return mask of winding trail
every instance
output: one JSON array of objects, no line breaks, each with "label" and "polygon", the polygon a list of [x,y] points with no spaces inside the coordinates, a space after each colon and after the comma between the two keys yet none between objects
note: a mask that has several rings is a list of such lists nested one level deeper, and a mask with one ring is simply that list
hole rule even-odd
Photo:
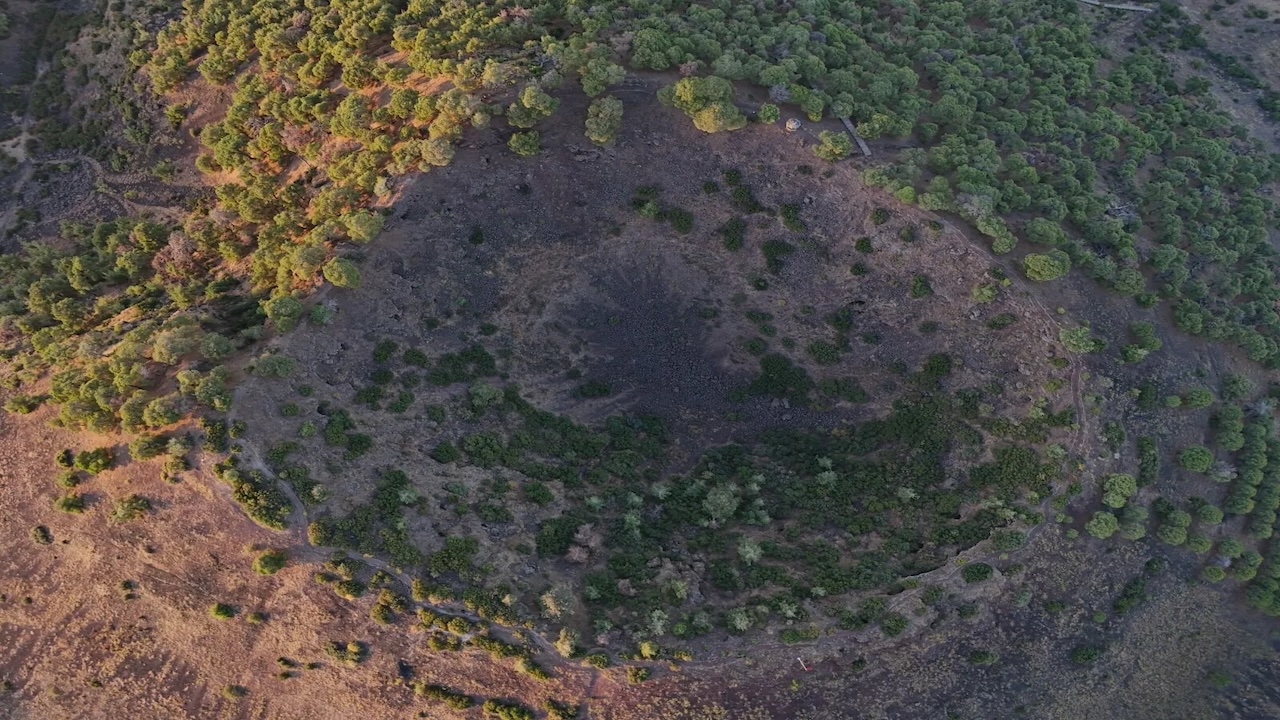
[{"label": "winding trail", "polygon": [[[345,548],[317,545],[310,542],[306,529],[310,521],[308,510],[289,483],[281,481],[268,467],[252,444],[241,440],[242,450],[240,457],[248,463],[249,469],[259,471],[266,477],[271,479],[290,501],[292,508],[285,532],[292,537],[297,545],[307,548],[314,560],[321,561],[334,553],[349,553]],[[521,643],[514,630],[482,618],[459,602],[437,603],[414,601],[414,607],[422,607],[444,615],[460,617],[489,628],[489,634],[494,635],[493,629],[502,628],[511,640]],[[541,653],[554,658],[555,663],[542,663],[560,667],[571,664],[576,668],[580,665],[565,661],[552,643],[535,630],[529,629],[519,633],[534,644]],[[411,588],[415,578],[384,560],[371,555],[360,554],[361,561],[373,568],[384,572],[393,577],[407,588]],[[472,635],[464,635],[461,639],[468,640]]]},{"label": "winding trail", "polygon": [[1148,13],[1153,13],[1155,8],[1127,3],[1109,3],[1098,0],[1077,0],[1079,2],[1093,6],[1108,9]]},{"label": "winding trail", "polygon": [[[750,658],[783,658],[799,653],[807,656],[814,664],[838,657],[850,643],[863,644],[857,631],[843,631],[835,634],[825,634],[812,643],[784,643],[776,639],[756,640],[747,646],[718,646],[721,655],[683,661],[682,666],[693,668],[721,668],[745,662]],[[310,542],[305,529],[311,520],[308,510],[289,483],[283,482],[270,470],[253,444],[241,439],[243,450],[240,455],[250,468],[273,480],[290,501],[292,507],[286,532],[319,563],[335,552],[347,552],[343,548],[315,545]],[[1076,411],[1077,422],[1067,451],[1089,466],[1093,464],[1088,452],[1090,438],[1096,434],[1095,423],[1085,404],[1085,363],[1082,356],[1065,353],[1070,369],[1069,378],[1070,400]],[[566,668],[592,673],[590,683],[593,688],[602,671],[562,657],[551,642],[537,629],[524,629],[516,639],[526,638],[541,653],[540,664],[558,672]],[[987,544],[980,543],[959,553],[944,566],[910,578],[920,581],[919,588],[955,577],[963,567],[954,560],[963,558],[968,562],[988,561],[1000,554]],[[1020,291],[1037,310],[1050,342],[1056,341],[1056,330],[1062,326],[1056,313],[1040,299],[1029,282],[1017,272],[1006,268],[1012,289]],[[989,260],[1003,267],[1006,259],[991,252],[988,242],[967,224],[938,216],[948,229],[961,235]],[[441,603],[414,603],[441,614],[459,616],[473,622],[484,622],[480,617],[457,602]],[[415,578],[378,557],[361,555],[363,562],[392,576],[408,588]],[[923,590],[912,590],[896,595],[890,608],[900,612]],[[1052,523],[1045,522],[1028,528],[1025,545]],[[499,628],[514,636],[512,629],[486,622],[492,632]],[[659,662],[629,661],[627,664],[661,666]],[[1046,509],[1050,499],[1045,497],[1040,506]],[[879,643],[867,643],[869,651]],[[234,419],[234,409],[228,419]],[[233,402],[233,409],[241,404]]]}]

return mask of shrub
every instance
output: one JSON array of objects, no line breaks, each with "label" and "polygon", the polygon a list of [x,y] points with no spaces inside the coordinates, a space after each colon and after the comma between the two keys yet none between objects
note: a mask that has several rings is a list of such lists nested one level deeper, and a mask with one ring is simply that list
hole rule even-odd
[{"label": "shrub", "polygon": [[206,359],[212,361],[216,361],[221,360],[231,354],[234,349],[233,342],[220,334],[211,332],[204,335],[200,342],[199,350],[201,355]]},{"label": "shrub", "polygon": [[905,631],[909,625],[909,620],[902,614],[893,612],[889,612],[881,616],[879,624],[882,631],[887,637],[894,637]]},{"label": "shrub", "polygon": [[285,378],[291,376],[294,370],[294,364],[292,359],[284,355],[276,354],[264,354],[255,359],[252,371],[254,375],[270,378]]},{"label": "shrub", "polygon": [[336,641],[329,641],[324,648],[324,652],[335,661],[350,665],[356,665],[363,661],[368,655],[368,647],[362,642],[353,640],[344,644]]},{"label": "shrub", "polygon": [[1206,388],[1200,387],[1195,387],[1185,392],[1182,398],[1186,407],[1197,409],[1207,407],[1213,403],[1215,399],[1213,393]]},{"label": "shrub", "polygon": [[474,704],[474,700],[471,696],[453,690],[445,686],[436,684],[428,684],[419,682],[414,685],[415,694],[425,698],[439,701],[454,709],[463,710],[470,707]]},{"label": "shrub", "polygon": [[45,400],[47,396],[36,396],[20,394],[14,396],[5,402],[4,407],[5,411],[17,414],[28,414],[34,412]]},{"label": "shrub", "polygon": [[209,609],[209,614],[216,619],[232,619],[237,613],[236,609],[230,605],[222,603],[214,603]]},{"label": "shrub", "polygon": [[770,103],[766,103],[761,106],[757,112],[756,121],[762,124],[772,124],[777,122],[780,118],[780,111],[777,105]]},{"label": "shrub", "polygon": [[1249,396],[1253,390],[1253,384],[1249,379],[1239,374],[1229,373],[1222,378],[1221,387],[1221,396],[1224,401],[1231,402],[1241,400]]},{"label": "shrub", "polygon": [[694,217],[692,213],[681,208],[672,208],[666,211],[666,217],[677,231],[686,234],[692,231],[694,224]]},{"label": "shrub", "polygon": [[78,514],[83,513],[87,505],[87,502],[84,496],[76,492],[69,492],[55,499],[53,504],[54,508],[60,511],[73,514]]},{"label": "shrub", "polygon": [[114,457],[110,448],[99,448],[91,451],[81,451],[75,455],[74,463],[75,467],[91,474],[97,474],[111,468],[114,464]]},{"label": "shrub", "polygon": [[808,345],[806,349],[812,359],[820,365],[832,365],[837,363],[840,357],[838,349],[830,343],[823,341],[814,341]]},{"label": "shrub", "polygon": [[912,278],[909,294],[911,298],[919,299],[930,296],[934,293],[928,275],[918,274]]},{"label": "shrub", "polygon": [[1019,531],[1007,530],[1005,531],[996,531],[992,533],[992,547],[999,551],[1004,552],[1015,550],[1021,547],[1025,541],[1025,533]]},{"label": "shrub", "polygon": [[1064,328],[1059,331],[1059,339],[1068,351],[1076,353],[1089,353],[1100,349],[1103,343],[1091,335],[1089,328],[1081,326],[1073,328]]},{"label": "shrub", "polygon": [[998,295],[998,286],[994,283],[981,283],[974,286],[971,290],[971,299],[979,303],[989,303],[994,301]]},{"label": "shrub", "polygon": [[285,552],[278,550],[267,550],[254,559],[253,566],[253,570],[258,573],[264,575],[271,575],[276,573],[286,565],[288,557]]},{"label": "shrub", "polygon": [[130,456],[136,460],[146,460],[159,456],[165,452],[168,440],[165,435],[140,435],[132,440],[128,445]]},{"label": "shrub", "polygon": [[1097,661],[1101,657],[1102,651],[1101,647],[1081,645],[1074,648],[1071,654],[1071,660],[1078,664],[1091,664]]},{"label": "shrub", "polygon": [[454,445],[447,441],[441,441],[429,455],[436,461],[442,463],[450,463],[455,462],[462,457],[461,451]]},{"label": "shrub", "polygon": [[142,422],[146,427],[156,428],[174,424],[181,419],[189,407],[188,401],[177,393],[171,393],[156,398],[145,405],[142,414]]},{"label": "shrub", "polygon": [[964,566],[961,572],[961,575],[965,582],[971,584],[985,581],[991,578],[993,574],[993,568],[989,564],[983,563],[972,563]]},{"label": "shrub", "polygon": [[987,323],[987,327],[993,330],[1002,330],[1011,326],[1017,321],[1018,317],[1010,313],[1001,313],[991,318]]},{"label": "shrub", "polygon": [[629,682],[633,684],[638,684],[643,682],[649,678],[651,673],[650,669],[646,667],[632,666],[627,668],[627,677]]},{"label": "shrub", "polygon": [[500,720],[535,720],[535,715],[532,710],[519,703],[491,699],[484,702],[482,708],[485,715],[495,716]]},{"label": "shrub", "polygon": [[976,665],[991,665],[998,661],[999,656],[996,653],[984,650],[978,650],[972,652],[969,657],[969,663]]},{"label": "shrub", "polygon": [[760,359],[761,374],[750,384],[749,391],[753,394],[789,398],[794,402],[802,402],[815,385],[805,370],[795,365],[787,357],[776,354],[767,354]]},{"label": "shrub", "polygon": [[142,516],[151,509],[151,503],[145,498],[136,494],[132,494],[115,501],[109,516],[112,521],[123,522],[135,519]]}]

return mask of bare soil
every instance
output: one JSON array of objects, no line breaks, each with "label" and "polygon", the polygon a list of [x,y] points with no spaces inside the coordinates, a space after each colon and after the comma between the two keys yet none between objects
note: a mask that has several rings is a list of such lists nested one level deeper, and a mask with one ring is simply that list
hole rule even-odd
[{"label": "bare soil", "polygon": [[[462,485],[472,500],[495,477],[523,484],[518,473],[439,463],[428,456],[438,443],[485,426],[469,419],[464,385],[414,388],[415,402],[404,414],[369,410],[352,402],[377,366],[372,357],[376,342],[388,339],[436,357],[478,341],[499,356],[504,381],[516,383],[533,404],[591,425],[620,412],[663,417],[674,438],[670,470],[687,470],[709,446],[751,441],[769,426],[831,427],[886,414],[902,380],[892,363],[916,370],[931,353],[947,352],[956,360],[955,388],[999,383],[1008,388],[996,412],[1020,416],[1042,396],[1056,408],[1080,404],[1080,364],[1069,358],[1060,370],[1049,361],[1061,355],[1054,316],[1015,281],[994,304],[978,304],[969,297],[973,284],[991,280],[988,255],[950,227],[860,184],[853,164],[810,167],[806,138],[786,135],[779,127],[755,127],[727,136],[702,136],[678,113],[636,98],[616,148],[585,148],[572,121],[544,130],[545,154],[530,161],[510,156],[497,133],[479,137],[450,164],[405,188],[380,239],[366,254],[361,290],[329,292],[324,300],[339,312],[332,325],[303,327],[277,343],[279,350],[301,362],[299,372],[287,382],[251,379],[242,387],[234,414],[246,420],[259,455],[280,441],[295,440],[304,448],[294,457],[325,485],[328,498],[311,511],[341,516],[368,499],[379,471],[394,466],[408,473],[420,495],[433,500],[409,518],[408,530],[423,552],[435,551],[449,535],[477,536],[496,577],[514,582],[523,608],[535,615],[538,595],[583,568],[529,556],[539,523],[564,511],[561,501],[542,508],[507,495],[514,522],[496,523],[447,511],[445,503]],[[733,399],[758,374],[758,361],[744,346],[763,323],[774,328],[769,350],[784,352],[819,378],[855,378],[873,397],[866,405],[820,403],[806,407],[771,398]],[[806,230],[790,231],[768,214],[749,215],[746,246],[737,252],[724,249],[716,228],[741,213],[731,208],[723,171],[737,168],[763,206],[797,205]],[[375,436],[375,450],[353,463],[319,438],[298,440],[302,423],[323,426],[320,405],[351,410],[360,429]],[[821,367],[805,355],[809,343],[833,337],[824,317],[849,308],[856,338],[837,364]],[[638,187],[661,186],[660,204],[687,209],[696,218],[690,233],[638,216],[629,204]],[[782,237],[795,247],[778,273],[768,271],[760,245]],[[584,381],[604,382],[612,392],[605,398],[585,399],[575,394]],[[912,299],[909,288],[917,275],[929,276],[933,295]],[[560,111],[567,119],[581,115],[586,99],[569,97]],[[986,322],[1002,312],[1019,318],[1006,330],[990,330]],[[444,423],[428,417],[430,404],[448,408]],[[1087,423],[1066,442],[1082,451]],[[687,576],[702,561],[693,557],[673,572]],[[858,252],[854,239],[871,239],[872,253]],[[871,217],[882,206],[891,217],[879,226]],[[281,407],[297,405],[301,414],[282,418]],[[719,192],[703,193],[707,180],[719,184]],[[869,269],[865,276],[849,272],[859,262]],[[1060,389],[1045,390],[1047,380],[1057,377]],[[985,459],[957,456],[958,465]]]}]

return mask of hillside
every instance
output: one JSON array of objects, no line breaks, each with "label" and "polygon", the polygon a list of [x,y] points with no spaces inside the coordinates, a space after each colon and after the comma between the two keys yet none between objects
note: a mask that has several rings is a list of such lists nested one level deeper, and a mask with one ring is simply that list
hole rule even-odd
[{"label": "hillside", "polygon": [[669,3],[593,6],[213,0],[174,8],[125,2],[40,8],[9,0],[0,72],[9,78],[0,307],[4,534],[0,618],[12,641],[0,656],[0,717],[492,717],[508,718],[901,717],[1270,717],[1280,714],[1272,634],[1280,593],[1273,529],[1280,506],[1275,183],[1280,177],[1270,66],[1234,56],[1226,29],[1240,23],[1260,58],[1276,37],[1263,10],[1154,6],[1146,13],[1055,3]]}]

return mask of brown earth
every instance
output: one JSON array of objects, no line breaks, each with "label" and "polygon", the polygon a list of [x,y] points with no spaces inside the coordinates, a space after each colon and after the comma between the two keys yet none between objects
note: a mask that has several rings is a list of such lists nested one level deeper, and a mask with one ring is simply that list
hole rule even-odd
[{"label": "brown earth", "polygon": [[[1100,423],[1116,417],[1158,437],[1167,468],[1153,493],[1208,494],[1172,469],[1172,450],[1203,434],[1205,411],[1145,420],[1126,392],[1149,377],[1173,391],[1182,384],[1209,383],[1235,360],[1183,336],[1163,335],[1166,348],[1139,366],[1050,368],[1059,305],[1109,338],[1121,338],[1138,309],[1076,276],[1028,291],[1009,259],[995,259],[949,224],[935,235],[927,216],[857,184],[854,162],[827,169],[803,148],[813,136],[757,127],[724,136],[700,136],[676,112],[653,107],[645,87],[629,90],[622,142],[611,150],[590,149],[576,120],[543,129],[546,154],[530,161],[511,158],[497,132],[476,137],[451,166],[406,186],[384,234],[366,253],[363,290],[327,292],[340,314],[330,327],[306,327],[278,343],[303,363],[304,374],[287,382],[254,381],[242,387],[235,413],[250,420],[250,452],[295,434],[297,421],[278,417],[279,404],[301,401],[292,390],[304,381],[345,407],[371,369],[370,348],[384,336],[438,354],[476,338],[507,352],[500,365],[536,404],[590,423],[620,409],[663,413],[677,431],[679,466],[706,447],[780,423],[834,424],[881,413],[894,359],[912,365],[943,349],[963,359],[965,381],[1007,376],[1009,408],[1026,406],[1051,376],[1070,381],[1053,399],[1087,409],[1089,394],[1103,401],[1066,442],[1087,461],[1089,475],[1131,468],[1132,459],[1093,452]],[[1111,600],[1160,545],[1068,538],[1065,525],[1045,525],[1010,559],[972,551],[1003,571],[983,587],[966,586],[950,564],[894,598],[892,607],[912,618],[912,630],[895,640],[867,632],[826,634],[813,643],[785,646],[769,632],[708,642],[691,663],[655,667],[652,681],[630,686],[621,670],[598,671],[539,655],[558,677],[542,684],[475,650],[433,654],[403,619],[387,627],[368,620],[371,598],[345,601],[311,578],[325,554],[307,546],[296,521],[287,534],[262,530],[238,512],[225,486],[200,467],[172,485],[161,481],[158,461],[126,464],[84,484],[92,504],[83,516],[54,511],[56,451],[125,442],[48,428],[45,408],[32,416],[0,415],[0,682],[0,718],[220,718],[481,717],[414,698],[402,674],[484,697],[515,697],[535,707],[546,697],[586,703],[586,717],[621,720],[731,718],[1272,718],[1280,716],[1273,622],[1244,610],[1236,587],[1188,584],[1200,561],[1174,548],[1171,569],[1150,584],[1151,599],[1123,618],[1110,614]],[[741,342],[757,333],[744,311],[768,311],[777,330],[771,350],[791,336],[798,360],[831,309],[864,301],[856,332],[880,332],[881,344],[855,342],[840,366],[812,368],[816,376],[854,372],[878,403],[813,410],[756,400],[730,403],[728,393],[748,380],[756,364]],[[431,426],[417,413],[458,393],[422,391],[404,420],[353,411],[381,440],[358,473],[313,447],[309,461],[331,489],[333,510],[367,494],[372,465],[397,464],[429,489],[446,479],[425,452],[451,429]],[[799,203],[809,242],[757,214],[738,253],[723,251],[713,230],[730,215],[726,194],[700,196],[700,185],[735,166],[763,204]],[[635,188],[662,184],[662,201],[693,211],[695,230],[686,236],[635,215],[627,205]],[[968,291],[992,263],[1005,264],[1015,281],[992,306],[974,306]],[[149,498],[156,508],[143,519],[117,524],[106,519],[112,500],[133,492]],[[286,548],[292,563],[275,577],[253,574],[250,546]],[[356,668],[335,663],[321,652],[326,641],[367,641],[371,656]],[[521,536],[483,533],[495,564],[518,571],[529,561],[512,550]],[[798,247],[776,277],[765,271],[758,244],[782,236]],[[571,368],[610,384],[614,394],[598,400],[575,399]],[[1067,659],[1080,643],[1107,647],[1100,662],[1084,668]],[[994,341],[984,322],[998,312],[1016,313],[1021,320]],[[911,301],[906,286],[915,273],[930,275],[934,297]],[[322,664],[281,680],[278,658]],[[428,550],[441,519],[413,518]],[[229,602],[241,611],[232,621],[209,616],[212,602]],[[989,668],[968,662],[973,650],[995,650],[1001,659]],[[1236,682],[1222,690],[1206,683],[1209,670],[1225,670]],[[926,607],[920,597],[929,584],[944,588],[944,600]],[[853,237],[871,236],[876,251],[865,256],[852,249]],[[582,98],[566,98],[563,117],[581,119]],[[892,210],[892,220],[878,227],[867,216],[875,206]],[[51,530],[52,546],[31,541],[36,524]],[[537,579],[523,588],[526,605],[545,585]],[[469,470],[452,470],[450,481],[480,482]],[[519,525],[525,533],[540,517],[527,507]],[[919,230],[914,243],[896,239],[908,223]],[[248,689],[243,699],[221,695],[229,684]],[[548,578],[565,571],[554,562],[539,561]],[[872,270],[860,279],[847,272],[856,261]],[[1033,597],[1024,608],[1012,601],[1025,588]],[[748,286],[757,274],[769,282],[764,292]],[[267,614],[263,624],[245,622],[253,611]],[[90,170],[71,159],[69,177]],[[923,322],[940,323],[933,335],[919,331]],[[486,242],[467,242],[477,224]]]},{"label": "brown earth", "polygon": [[[281,440],[302,443],[295,458],[325,485],[328,499],[311,512],[344,515],[369,497],[380,468],[399,467],[409,474],[421,496],[437,500],[410,517],[408,529],[422,551],[435,551],[449,534],[480,537],[483,556],[500,578],[515,582],[524,610],[536,615],[536,597],[578,568],[525,556],[540,522],[564,511],[561,503],[541,507],[507,496],[516,521],[496,524],[443,511],[452,486],[464,485],[472,497],[493,477],[520,482],[520,473],[438,463],[428,455],[439,442],[473,431],[463,386],[414,388],[415,402],[404,414],[365,410],[351,401],[376,367],[371,355],[376,342],[387,338],[435,357],[479,340],[499,357],[502,374],[536,405],[592,425],[617,412],[659,415],[675,437],[670,469],[690,468],[706,448],[732,441],[749,442],[763,429],[780,425],[833,427],[886,414],[900,379],[890,367],[896,360],[916,369],[930,353],[949,352],[958,364],[953,387],[1007,385],[997,413],[1021,416],[1040,397],[1056,408],[1079,404],[1083,428],[1063,440],[1083,455],[1090,421],[1083,411],[1079,363],[1055,370],[1057,322],[1016,280],[995,304],[974,303],[969,290],[987,277],[990,257],[955,231],[860,184],[853,164],[809,169],[808,137],[787,135],[778,127],[756,127],[726,136],[703,136],[675,112],[636,97],[616,148],[585,149],[572,121],[544,130],[545,154],[531,161],[511,157],[497,133],[477,138],[452,163],[405,188],[381,237],[367,253],[361,290],[329,292],[324,301],[339,313],[331,325],[302,327],[276,344],[301,364],[299,372],[287,382],[251,378],[241,389],[234,415],[247,421],[259,457]],[[855,377],[874,399],[868,404],[803,408],[763,397],[734,402],[729,395],[749,383],[759,365],[743,344],[758,333],[747,312],[767,312],[777,333],[768,342],[810,369],[816,378]],[[715,229],[739,213],[729,208],[728,188],[705,195],[701,184],[737,167],[762,204],[774,208],[794,202],[808,229],[791,233],[766,214],[749,215],[746,247],[734,253],[723,248]],[[354,463],[318,438],[298,440],[301,424],[323,425],[320,404],[350,409],[360,428],[376,436],[375,450]],[[832,337],[823,319],[840,308],[852,309],[855,335],[875,334],[876,344],[857,339],[836,365],[817,366],[805,356],[808,343]],[[628,203],[638,187],[659,185],[661,203],[686,208],[697,219],[687,235],[635,214]],[[776,276],[767,270],[759,248],[769,238],[785,238],[796,247]],[[611,396],[588,401],[574,395],[584,379],[608,383]],[[933,296],[915,300],[907,293],[914,275],[930,277]],[[985,322],[1003,312],[1020,318],[1006,331],[989,330]],[[560,111],[565,119],[582,116],[586,99],[569,97]],[[450,420],[438,422],[427,415],[428,405],[446,406]],[[879,226],[871,218],[873,208],[893,208],[891,220]],[[871,238],[874,251],[863,255],[852,246],[859,235]],[[297,404],[301,414],[282,418],[280,408]],[[849,273],[855,262],[870,268],[864,277]],[[902,228],[914,228],[915,241],[899,239]],[[956,457],[957,466],[986,458]],[[755,279],[767,280],[767,290],[753,289]],[[1053,376],[1063,387],[1044,390]],[[469,242],[478,227],[483,243]]]}]

